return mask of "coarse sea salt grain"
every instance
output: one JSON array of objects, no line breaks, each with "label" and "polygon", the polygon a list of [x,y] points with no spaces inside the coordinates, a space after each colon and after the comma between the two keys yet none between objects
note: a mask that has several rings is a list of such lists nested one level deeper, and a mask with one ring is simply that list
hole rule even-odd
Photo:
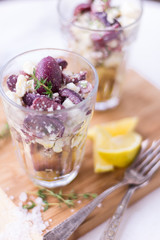
[{"label": "coarse sea salt grain", "polygon": [[11,200],[14,200],[14,196],[12,194],[10,197]]},{"label": "coarse sea salt grain", "polygon": [[[32,240],[32,236],[35,236],[35,234],[40,237],[42,234],[44,230],[46,230],[47,227],[44,223],[42,219],[40,208],[41,207],[37,206],[31,211],[28,211],[26,208],[25,210],[21,208],[15,207],[16,208],[10,210],[10,213],[13,219],[15,219],[14,221],[8,222],[3,232],[0,233],[0,240],[12,239],[13,240]],[[23,239],[22,237],[23,235]]]},{"label": "coarse sea salt grain", "polygon": [[101,208],[102,206],[101,202],[100,204],[97,205],[98,208]]},{"label": "coarse sea salt grain", "polygon": [[80,204],[83,202],[80,200],[78,200],[77,203]]},{"label": "coarse sea salt grain", "polygon": [[73,212],[76,210],[72,209],[69,211],[73,213]]},{"label": "coarse sea salt grain", "polygon": [[19,199],[20,201],[25,202],[27,199],[28,198],[26,193],[24,192],[22,192],[19,197]]}]

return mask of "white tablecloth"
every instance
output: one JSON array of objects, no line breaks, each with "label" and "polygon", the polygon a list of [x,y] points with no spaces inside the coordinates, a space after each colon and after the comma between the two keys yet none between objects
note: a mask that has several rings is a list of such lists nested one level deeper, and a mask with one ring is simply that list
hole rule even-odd
[{"label": "white tablecloth", "polygon": [[[7,60],[18,54],[27,50],[44,47],[65,48],[65,41],[63,35],[61,35],[59,28],[60,28],[56,9],[56,0],[37,0],[15,1],[4,1],[0,2],[0,66],[6,63]],[[139,36],[133,47],[130,62],[130,66],[141,74],[147,79],[158,87],[160,88],[160,23],[160,3],[152,2],[144,2],[144,12],[140,29]],[[159,188],[128,209],[125,214],[124,219],[119,232],[118,239],[123,240],[160,240],[160,223],[159,225],[160,217],[160,188]],[[80,239],[81,240],[98,240],[105,225],[104,223]]]}]

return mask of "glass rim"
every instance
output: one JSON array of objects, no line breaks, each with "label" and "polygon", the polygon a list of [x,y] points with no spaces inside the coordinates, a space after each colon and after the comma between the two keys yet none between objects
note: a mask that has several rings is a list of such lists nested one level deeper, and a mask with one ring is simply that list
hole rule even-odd
[{"label": "glass rim", "polygon": [[[4,100],[8,102],[15,107],[25,112],[29,113],[48,114],[55,114],[64,112],[72,110],[78,108],[76,107],[80,107],[88,101],[88,99],[89,99],[94,96],[98,88],[98,86],[99,80],[97,72],[93,65],[86,59],[80,55],[72,51],[67,50],[58,48],[40,48],[38,49],[37,49],[26,51],[17,55],[9,60],[1,69],[0,72],[0,95],[2,96]],[[79,103],[71,107],[58,110],[50,111],[51,112],[45,111],[41,111],[28,108],[25,107],[20,105],[13,101],[8,97],[3,89],[2,84],[3,80],[2,75],[6,69],[9,63],[10,63],[16,59],[17,58],[25,54],[33,52],[42,51],[40,50],[44,51],[47,50],[60,51],[64,52],[69,53],[72,55],[74,55],[80,58],[88,64],[92,70],[94,74],[95,78],[95,83],[93,88],[86,98]]]},{"label": "glass rim", "polygon": [[63,21],[67,22],[68,24],[73,25],[73,26],[82,30],[85,30],[93,32],[100,32],[100,33],[108,31],[110,32],[113,31],[118,31],[122,30],[127,29],[137,24],[140,20],[142,16],[143,12],[143,0],[139,0],[140,6],[140,13],[138,17],[136,18],[134,22],[123,27],[119,27],[115,29],[110,27],[109,27],[105,29],[93,29],[81,26],[80,26],[76,24],[72,21],[67,20],[61,12],[61,10],[60,5],[62,1],[65,1],[63,0],[59,0],[57,6],[58,13],[61,19],[62,17]]}]

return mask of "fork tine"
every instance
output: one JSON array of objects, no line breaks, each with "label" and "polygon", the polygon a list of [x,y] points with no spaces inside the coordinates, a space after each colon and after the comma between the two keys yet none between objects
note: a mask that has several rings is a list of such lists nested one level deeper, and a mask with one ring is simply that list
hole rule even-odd
[{"label": "fork tine", "polygon": [[137,169],[139,171],[149,163],[153,157],[156,157],[154,156],[160,152],[160,146],[158,146],[153,150],[152,151],[146,158],[143,158],[143,161],[139,164],[140,165],[136,167],[136,171]]},{"label": "fork tine", "polygon": [[152,176],[160,167],[160,161],[158,161],[150,170],[147,174],[148,180],[151,176],[152,178]]},{"label": "fork tine", "polygon": [[148,172],[153,168],[156,163],[160,162],[160,153],[157,153],[159,154],[155,156],[152,160],[153,161],[149,161],[151,162],[145,166],[142,171],[142,174],[147,174],[147,172]]},{"label": "fork tine", "polygon": [[143,154],[147,148],[149,143],[149,140],[147,139],[143,141],[141,145],[141,149],[138,155],[131,165],[127,168],[129,169],[132,168],[136,166],[137,162],[139,162],[141,158],[141,156],[140,158],[141,154]]}]

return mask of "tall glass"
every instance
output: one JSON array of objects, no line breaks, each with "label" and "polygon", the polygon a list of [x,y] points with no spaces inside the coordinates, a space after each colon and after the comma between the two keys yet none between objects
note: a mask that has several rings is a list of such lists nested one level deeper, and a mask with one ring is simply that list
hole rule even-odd
[{"label": "tall glass", "polygon": [[[111,26],[104,30],[96,29],[96,25],[93,29],[82,26],[79,24],[77,25],[73,20],[73,14],[75,7],[80,3],[84,3],[89,1],[87,0],[58,0],[58,10],[59,16],[62,26],[62,34],[67,36],[69,49],[76,52],[80,54],[91,62],[95,67],[98,73],[99,79],[99,84],[97,98],[95,108],[97,110],[106,110],[115,107],[119,104],[124,77],[126,68],[126,64],[128,57],[129,50],[131,43],[135,40],[137,33],[142,13],[142,5],[140,0],[126,0],[132,3],[132,2],[136,3],[139,10],[139,14],[135,21],[125,27],[120,27],[116,28]],[[112,1],[119,6],[124,2],[124,0]]]},{"label": "tall glass", "polygon": [[[98,85],[98,77],[94,68],[87,60],[75,53],[63,50],[55,49],[40,49],[26,52],[17,56],[8,62],[3,68],[0,74],[0,92],[2,96],[6,115],[10,128],[18,159],[28,175],[35,184],[50,188],[63,186],[71,182],[77,175],[83,158],[85,146],[86,137],[89,123],[93,113]],[[77,73],[81,71],[87,71],[87,80],[92,84],[93,89],[83,101],[76,105],[67,109],[58,110],[51,112],[42,112],[21,106],[11,100],[6,94],[7,86],[6,81],[7,77],[20,71],[24,63],[29,60],[37,64],[43,57],[51,56],[55,58],[64,58],[68,63],[67,69],[72,72]],[[43,125],[47,125],[47,129]]]}]

